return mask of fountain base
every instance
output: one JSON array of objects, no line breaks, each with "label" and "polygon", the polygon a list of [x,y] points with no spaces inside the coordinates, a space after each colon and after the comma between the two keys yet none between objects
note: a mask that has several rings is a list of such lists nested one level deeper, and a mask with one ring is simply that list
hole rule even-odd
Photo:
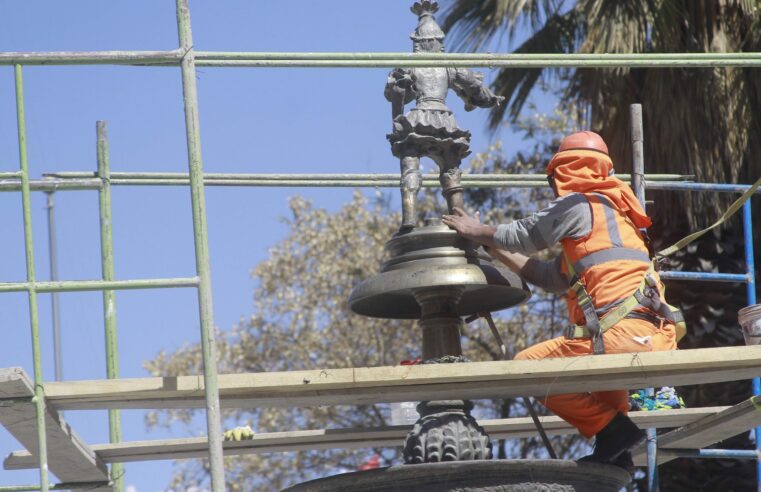
[{"label": "fountain base", "polygon": [[579,463],[567,460],[481,460],[477,461],[430,463],[411,465],[402,465],[366,471],[347,473],[310,481],[288,488],[283,492],[325,492],[329,491],[396,492],[617,492],[628,485],[631,480],[629,473],[619,467],[590,463]]}]

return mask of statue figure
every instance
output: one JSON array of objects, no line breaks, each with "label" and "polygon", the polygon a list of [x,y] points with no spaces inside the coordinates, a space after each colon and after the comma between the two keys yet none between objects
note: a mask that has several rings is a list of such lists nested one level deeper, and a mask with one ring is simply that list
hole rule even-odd
[{"label": "statue figure", "polygon": [[[400,159],[403,220],[400,231],[406,231],[415,227],[417,193],[421,185],[420,157],[430,157],[440,168],[440,181],[449,211],[463,206],[459,164],[469,154],[470,132],[459,128],[451,111],[444,102],[450,87],[464,101],[466,112],[479,107],[488,108],[499,104],[504,98],[497,96],[483,84],[483,74],[462,68],[422,68],[400,69],[390,71],[385,90],[385,98],[392,103],[393,132],[387,136],[391,144],[393,155]],[[410,36],[413,41],[413,50],[417,53],[435,53],[444,51],[443,42],[445,35],[432,15],[439,9],[437,1],[422,0],[414,3],[410,10],[419,17],[418,26]],[[412,100],[416,100],[416,106],[405,115],[404,106]]]}]

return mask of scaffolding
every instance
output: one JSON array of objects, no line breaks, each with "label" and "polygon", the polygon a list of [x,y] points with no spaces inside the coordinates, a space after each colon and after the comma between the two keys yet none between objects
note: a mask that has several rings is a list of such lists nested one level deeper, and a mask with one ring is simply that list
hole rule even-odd
[{"label": "scaffolding", "polygon": [[[0,420],[29,450],[11,454],[5,461],[6,469],[39,467],[40,484],[0,487],[0,491],[76,489],[123,490],[122,462],[152,459],[208,457],[213,492],[224,491],[223,455],[269,451],[398,445],[405,430],[397,428],[296,431],[257,435],[251,442],[223,443],[219,408],[386,402],[436,398],[455,392],[464,398],[527,396],[550,377],[556,393],[588,390],[589,374],[595,374],[595,390],[712,382],[754,378],[753,392],[758,395],[761,358],[758,347],[748,347],[637,354],[636,368],[630,354],[588,357],[572,371],[548,361],[513,361],[468,364],[468,368],[415,366],[255,374],[217,375],[204,186],[265,186],[398,187],[399,176],[392,174],[203,174],[195,67],[516,67],[761,67],[761,53],[585,54],[274,53],[196,51],[193,46],[188,0],[176,0],[179,48],[168,51],[141,51],[0,53],[0,65],[14,66],[18,129],[19,171],[0,172],[0,191],[21,191],[27,276],[25,282],[0,282],[0,292],[27,292],[33,356],[33,378],[18,368],[0,369]],[[98,65],[179,66],[181,70],[189,173],[123,173],[110,171],[106,124],[97,124],[97,173],[55,173],[30,180],[27,153],[23,73],[24,65]],[[111,187],[122,185],[188,186],[191,194],[196,272],[189,277],[117,280],[114,276],[111,222]],[[195,288],[198,298],[204,377],[119,379],[114,293],[117,289]],[[54,192],[69,190],[98,190],[99,197],[102,279],[77,281],[64,280],[38,281],[35,273],[30,196],[32,191]],[[106,340],[107,380],[44,383],[41,362],[38,292],[103,291]],[[759,451],[708,450],[702,448],[760,424],[756,396],[740,405],[660,412],[656,415],[632,414],[640,427],[680,427],[659,439],[669,450],[657,453],[654,437],[646,447],[650,490],[657,490],[657,464],[677,456],[759,458]],[[121,443],[120,408],[182,408],[205,407],[207,438]],[[645,175],[642,154],[641,108],[632,108],[635,169],[629,180],[642,201],[645,188],[743,193],[749,186],[693,183],[678,175]],[[664,279],[725,281],[746,283],[748,304],[756,303],[750,202],[743,204],[746,273],[661,272]],[[61,421],[58,409],[109,409],[109,445],[87,446]],[[546,187],[543,176],[465,175],[462,185],[484,187]],[[495,437],[532,435],[530,423],[526,418],[482,422]],[[555,417],[543,417],[543,423],[552,434],[572,433],[574,429]],[[64,483],[51,485],[48,474],[50,452],[58,460],[50,468]],[[33,431],[22,417],[32,411],[36,414]],[[439,186],[436,176],[426,175],[423,186]]]}]

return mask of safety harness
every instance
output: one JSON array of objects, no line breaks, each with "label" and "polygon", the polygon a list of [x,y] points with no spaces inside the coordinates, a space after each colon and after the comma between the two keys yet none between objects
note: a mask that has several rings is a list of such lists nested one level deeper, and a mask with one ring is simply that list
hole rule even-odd
[{"label": "safety harness", "polygon": [[[567,327],[565,338],[591,338],[594,354],[604,354],[603,333],[625,318],[649,319],[654,317],[634,309],[641,307],[648,309],[659,317],[675,325],[678,342],[686,333],[686,326],[683,315],[679,309],[663,301],[662,288],[654,274],[658,265],[662,260],[723,223],[740,208],[761,184],[760,178],[732,204],[713,225],[689,235],[669,247],[658,252],[651,258],[649,267],[636,290],[627,297],[615,303],[607,309],[603,309],[604,313],[600,316],[594,306],[592,299],[573,264],[565,253],[565,259],[569,275],[571,276],[570,289],[575,294],[577,302],[585,317],[585,324]],[[618,255],[609,255],[614,259]]]},{"label": "safety harness", "polygon": [[572,325],[568,327],[565,334],[565,338],[591,338],[593,343],[593,351],[596,355],[605,353],[602,334],[625,318],[651,318],[645,313],[639,313],[634,310],[641,307],[649,309],[660,317],[676,325],[677,340],[681,339],[686,332],[686,326],[683,315],[679,309],[662,301],[661,293],[658,282],[653,274],[655,270],[654,261],[649,267],[638,287],[632,294],[622,300],[600,317],[586,288],[570,262],[566,258],[569,273],[572,277],[570,289],[575,293],[578,304],[584,314],[585,325]]}]

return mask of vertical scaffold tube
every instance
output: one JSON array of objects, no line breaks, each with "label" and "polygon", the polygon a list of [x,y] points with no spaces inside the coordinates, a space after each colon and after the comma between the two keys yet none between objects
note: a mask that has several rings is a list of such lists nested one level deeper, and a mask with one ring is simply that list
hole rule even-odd
[{"label": "vertical scaffold tube", "polygon": [[28,160],[26,138],[26,132],[22,67],[18,63],[15,67],[15,79],[17,114],[19,154],[21,177],[21,185],[27,280],[30,284],[28,294],[33,356],[34,384],[34,398],[36,413],[36,423],[38,438],[40,477],[40,491],[48,492],[49,488],[47,445],[45,419],[45,403],[39,329],[39,316],[37,296],[35,285],[36,279],[34,261],[34,252],[32,231]]},{"label": "vertical scaffold tube", "polygon": [[[630,128],[632,147],[633,166],[632,171],[632,186],[635,193],[643,208],[646,208],[645,192],[644,169],[643,121],[642,112],[642,105],[633,103],[630,107]],[[659,485],[657,462],[657,435],[654,427],[647,430],[647,457],[648,479],[648,492],[657,492]],[[653,389],[649,388],[647,393],[653,394]]]},{"label": "vertical scaffold tube", "polygon": [[188,0],[177,0],[177,18],[180,48],[184,53],[181,65],[189,170],[194,231],[194,239],[197,274],[199,278],[198,297],[201,331],[208,439],[212,492],[224,492],[224,472],[219,397],[217,381],[217,361],[213,322],[213,309],[203,179],[195,63]]},{"label": "vertical scaffold tube", "polygon": [[633,166],[631,178],[632,188],[644,209],[645,206],[644,160],[643,127],[642,108],[640,104],[632,104],[630,107],[631,131]]},{"label": "vertical scaffold tube", "polygon": [[[54,191],[46,192],[47,202],[46,206],[48,226],[48,242],[50,273],[50,280],[54,282],[58,280],[56,234],[55,219]],[[63,381],[63,368],[61,346],[59,296],[59,292],[51,292],[51,310],[52,320],[55,370],[54,375],[56,381]]]},{"label": "vertical scaffold tube", "polygon": [[[98,175],[102,182],[99,192],[99,212],[101,251],[102,279],[107,281],[115,280],[113,250],[112,219],[109,152],[106,122],[99,120],[96,124],[97,142],[97,165]],[[107,379],[115,379],[119,377],[118,347],[118,341],[116,319],[115,294],[114,290],[104,290],[102,294],[103,302]],[[120,409],[109,409],[109,437],[111,443],[121,443],[121,430]],[[111,466],[111,476],[116,492],[124,492],[124,464],[114,462]]]},{"label": "vertical scaffold tube", "polygon": [[[756,304],[757,300],[756,295],[755,266],[752,223],[751,204],[752,196],[743,205],[743,219],[744,245],[746,265],[746,271],[748,278],[746,285],[747,302],[749,306]],[[754,431],[755,445],[757,453],[761,451],[761,427],[756,427]],[[757,377],[752,379],[752,391],[753,395],[757,395],[761,394],[761,380]],[[756,459],[757,482],[757,490],[761,492],[761,460]]]}]

